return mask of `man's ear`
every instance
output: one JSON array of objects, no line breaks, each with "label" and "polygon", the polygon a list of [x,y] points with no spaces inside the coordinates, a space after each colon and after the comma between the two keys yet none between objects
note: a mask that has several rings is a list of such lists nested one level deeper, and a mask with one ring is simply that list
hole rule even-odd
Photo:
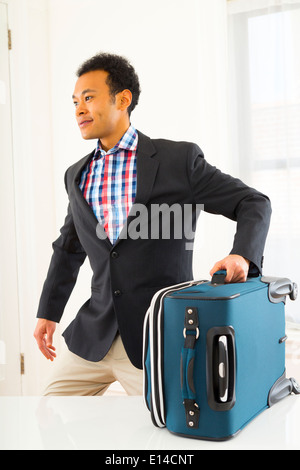
[{"label": "man's ear", "polygon": [[132,94],[130,90],[128,89],[124,89],[123,91],[118,94],[118,99],[119,109],[122,110],[122,111],[127,109],[130,105],[132,101]]}]

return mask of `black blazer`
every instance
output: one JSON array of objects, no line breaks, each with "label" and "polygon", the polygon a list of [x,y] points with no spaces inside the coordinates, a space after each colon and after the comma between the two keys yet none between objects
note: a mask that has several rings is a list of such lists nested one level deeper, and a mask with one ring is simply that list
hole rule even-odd
[{"label": "black blazer", "polygon": [[[91,208],[84,198],[78,185],[82,171],[92,157],[93,152],[70,167],[65,174],[65,183],[69,198],[69,208],[60,236],[53,244],[53,254],[40,299],[37,317],[59,322],[76,280],[80,268],[87,255],[92,269],[91,296],[80,309],[75,318],[63,333],[66,343],[72,352],[90,361],[99,361],[106,355],[117,332],[119,331],[129,358],[136,367],[142,368],[142,333],[144,316],[154,293],[160,288],[193,279],[192,264],[193,251],[185,245],[191,241],[183,229],[180,237],[172,230],[175,218],[170,217],[171,223],[170,238],[166,239],[161,228],[159,234],[151,238],[130,236],[130,228],[137,234],[139,227],[130,224],[144,221],[142,234],[148,226],[151,236],[151,216],[153,204],[179,205],[183,208],[185,203],[193,208],[190,219],[195,230],[197,215],[196,204],[203,204],[206,212],[220,214],[237,222],[237,228],[231,253],[242,255],[251,261],[251,269],[259,273],[262,267],[263,252],[271,214],[270,201],[266,196],[247,186],[239,180],[223,173],[207,163],[200,148],[196,144],[158,139],[153,140],[138,131],[137,166],[137,191],[136,198],[125,225],[116,243],[112,245],[108,238],[103,237],[104,229],[99,224]],[[146,207],[144,216],[135,211],[135,207]]]}]

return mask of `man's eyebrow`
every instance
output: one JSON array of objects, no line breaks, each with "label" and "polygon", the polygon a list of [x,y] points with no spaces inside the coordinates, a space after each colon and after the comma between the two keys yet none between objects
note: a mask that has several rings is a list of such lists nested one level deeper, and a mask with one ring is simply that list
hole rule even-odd
[{"label": "man's eyebrow", "polygon": [[[86,94],[87,93],[96,92],[97,90],[90,89],[86,89],[82,91],[81,94],[82,95]],[[76,98],[76,97],[73,93],[72,98],[72,99]]]}]

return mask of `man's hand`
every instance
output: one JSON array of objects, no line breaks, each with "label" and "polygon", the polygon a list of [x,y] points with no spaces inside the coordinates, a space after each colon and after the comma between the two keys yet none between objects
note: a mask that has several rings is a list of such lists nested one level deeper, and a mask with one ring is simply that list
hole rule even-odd
[{"label": "man's hand", "polygon": [[38,319],[38,321],[34,332],[34,336],[37,342],[39,348],[43,355],[48,359],[53,361],[56,356],[55,349],[53,345],[53,335],[55,331],[56,327],[56,323],[52,321],[44,319]]},{"label": "man's hand", "polygon": [[227,270],[227,275],[225,279],[225,283],[238,282],[245,282],[247,278],[250,262],[250,261],[246,259],[239,255],[233,255],[229,255],[222,260],[218,261],[213,267],[210,272],[211,277],[216,271],[223,270]]}]

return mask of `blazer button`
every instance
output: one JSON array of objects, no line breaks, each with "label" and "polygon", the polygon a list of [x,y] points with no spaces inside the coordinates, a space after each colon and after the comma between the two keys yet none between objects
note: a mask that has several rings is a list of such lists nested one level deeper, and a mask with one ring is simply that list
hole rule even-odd
[{"label": "blazer button", "polygon": [[117,297],[121,296],[121,291],[119,290],[115,290],[114,293],[115,296]]},{"label": "blazer button", "polygon": [[119,255],[119,253],[115,251],[114,250],[111,254],[112,259],[113,258],[117,258]]}]

